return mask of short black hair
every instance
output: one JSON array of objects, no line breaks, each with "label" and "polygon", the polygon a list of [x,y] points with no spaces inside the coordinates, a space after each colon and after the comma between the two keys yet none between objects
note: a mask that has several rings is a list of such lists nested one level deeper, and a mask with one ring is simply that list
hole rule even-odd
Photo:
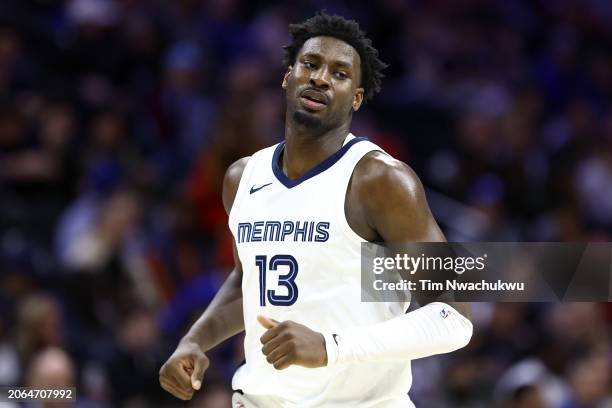
[{"label": "short black hair", "polygon": [[283,62],[288,67],[294,64],[298,54],[304,43],[310,38],[320,36],[328,36],[340,39],[355,48],[361,59],[361,82],[364,89],[364,97],[365,101],[371,100],[375,93],[380,92],[383,75],[381,71],[388,66],[378,58],[378,51],[373,47],[371,39],[367,38],[365,32],[361,30],[356,20],[348,20],[341,16],[335,15],[328,15],[323,11],[301,23],[288,25],[291,38],[291,43],[283,47],[285,53]]}]

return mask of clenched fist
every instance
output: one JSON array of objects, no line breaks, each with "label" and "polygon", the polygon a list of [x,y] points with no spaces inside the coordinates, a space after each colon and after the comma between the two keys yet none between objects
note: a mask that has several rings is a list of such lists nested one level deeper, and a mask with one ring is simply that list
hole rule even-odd
[{"label": "clenched fist", "polygon": [[159,372],[159,378],[161,386],[167,391],[176,397],[184,400],[188,400],[192,398],[194,391],[200,389],[204,373],[209,365],[209,360],[197,343],[187,340],[182,340],[175,351],[161,368]]},{"label": "clenched fist", "polygon": [[291,365],[299,365],[304,367],[313,368],[321,367],[327,365],[327,354],[325,346],[325,340],[322,334],[314,331],[303,325],[290,321],[278,322],[263,316],[258,316],[259,323],[267,330],[260,339],[263,345],[262,351],[269,363],[279,370],[285,369]]}]

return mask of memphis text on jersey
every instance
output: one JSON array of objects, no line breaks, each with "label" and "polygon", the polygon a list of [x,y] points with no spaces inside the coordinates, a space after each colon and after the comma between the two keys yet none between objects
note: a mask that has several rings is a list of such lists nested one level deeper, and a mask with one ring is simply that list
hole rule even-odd
[{"label": "memphis text on jersey", "polygon": [[302,242],[326,242],[329,238],[329,234],[330,222],[302,221],[257,221],[255,222],[242,222],[238,224],[238,243],[249,242],[299,241]]}]

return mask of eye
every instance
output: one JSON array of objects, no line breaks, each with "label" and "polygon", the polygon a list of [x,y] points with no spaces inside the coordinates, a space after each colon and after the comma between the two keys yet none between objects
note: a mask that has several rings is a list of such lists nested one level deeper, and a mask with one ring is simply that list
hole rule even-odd
[{"label": "eye", "polygon": [[316,68],[316,65],[310,61],[306,61],[308,60],[304,61],[303,60],[303,65],[310,69],[312,69]]},{"label": "eye", "polygon": [[339,79],[343,80],[348,78],[348,76],[345,72],[339,71],[335,73],[335,76]]}]

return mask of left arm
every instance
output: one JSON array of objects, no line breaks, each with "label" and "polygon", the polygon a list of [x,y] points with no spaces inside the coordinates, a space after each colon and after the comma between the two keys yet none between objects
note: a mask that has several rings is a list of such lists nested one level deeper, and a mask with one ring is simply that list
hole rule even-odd
[{"label": "left arm", "polygon": [[[381,152],[374,152],[365,157],[356,167],[348,194],[347,218],[352,227],[363,236],[372,241],[384,241],[393,253],[402,253],[408,245],[417,242],[446,242],[445,238],[430,211],[421,181],[409,166]],[[453,351],[466,346],[472,336],[471,309],[469,303],[445,302],[440,299],[427,297],[416,291],[415,295],[421,307],[414,311],[371,326],[340,329],[335,333],[338,346],[327,350],[329,363],[352,361],[385,361],[410,360]],[[329,335],[324,333],[327,344]]]},{"label": "left arm", "polygon": [[[293,364],[309,367],[317,367],[337,363],[359,361],[387,361],[410,360],[453,351],[466,346],[472,336],[471,307],[466,303],[448,302],[444,303],[437,299],[425,298],[416,293],[421,308],[411,312],[374,325],[341,329],[327,333],[317,333],[304,326],[289,321],[290,332],[275,327],[274,337],[282,336],[286,340],[281,343],[300,344],[295,340],[304,335],[315,341],[315,345],[303,351],[294,346],[293,359],[285,359],[279,365],[271,347],[266,345],[272,340],[269,334],[262,336],[263,350],[269,361],[279,370]],[[446,242],[445,238],[430,212],[421,182],[413,171],[405,164],[381,152],[373,152],[364,157],[356,167],[347,194],[346,214],[350,225],[359,235],[370,241],[384,241],[393,252],[400,252],[408,244],[416,242]]]},{"label": "left arm", "polygon": [[[416,242],[445,242],[447,241],[430,211],[422,184],[416,174],[408,165],[381,152],[375,152],[364,158],[356,168],[349,194],[350,203],[354,203],[349,211],[349,219],[351,214],[365,221],[355,225],[360,233],[375,242],[383,241],[393,253],[403,253],[408,246]],[[471,308],[469,303],[446,302],[466,317],[471,320]],[[418,292],[414,293],[420,306],[442,299],[428,298],[425,293]]]}]

